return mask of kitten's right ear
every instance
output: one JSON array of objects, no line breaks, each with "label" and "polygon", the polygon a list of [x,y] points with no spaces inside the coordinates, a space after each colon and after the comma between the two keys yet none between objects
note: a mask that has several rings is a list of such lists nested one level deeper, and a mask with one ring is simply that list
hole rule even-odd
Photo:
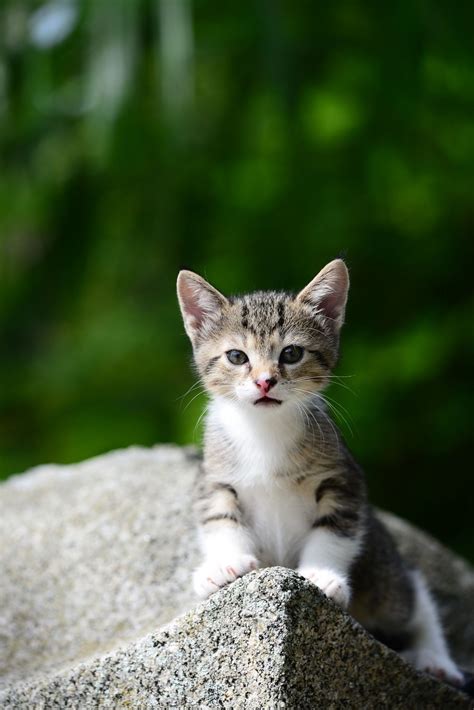
[{"label": "kitten's right ear", "polygon": [[177,293],[186,331],[193,345],[207,322],[217,320],[220,313],[228,303],[227,299],[215,288],[199,275],[187,270],[179,272],[177,283]]},{"label": "kitten's right ear", "polygon": [[327,318],[334,323],[337,329],[340,329],[343,324],[349,286],[349,274],[346,265],[342,259],[335,259],[325,266],[318,274],[297,296],[297,300],[307,304],[314,308],[315,312]]}]

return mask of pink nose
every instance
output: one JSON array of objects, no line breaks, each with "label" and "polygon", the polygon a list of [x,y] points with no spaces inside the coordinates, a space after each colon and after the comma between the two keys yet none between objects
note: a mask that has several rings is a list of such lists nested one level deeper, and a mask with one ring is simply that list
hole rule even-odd
[{"label": "pink nose", "polygon": [[274,378],[258,378],[255,383],[262,393],[266,395],[271,388],[276,384],[277,380]]}]

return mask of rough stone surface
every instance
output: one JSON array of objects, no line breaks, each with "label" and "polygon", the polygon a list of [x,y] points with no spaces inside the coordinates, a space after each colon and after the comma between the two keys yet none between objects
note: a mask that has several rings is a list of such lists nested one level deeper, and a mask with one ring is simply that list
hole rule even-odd
[{"label": "rough stone surface", "polygon": [[195,563],[197,552],[189,516],[191,489],[197,466],[196,455],[176,447],[157,447],[150,450],[132,447],[70,466],[42,466],[6,482],[0,488],[0,675],[3,683],[56,669],[141,636],[166,623],[193,604],[188,571]]},{"label": "rough stone surface", "polygon": [[[188,574],[198,559],[190,512],[191,489],[198,463],[194,451],[170,446],[119,451],[72,466],[43,466],[0,485],[0,708],[86,708],[289,707],[443,708],[470,707],[466,697],[412,670],[399,657],[380,645],[301,577],[290,571],[274,568],[249,575],[160,630],[162,626],[193,605]],[[440,601],[455,655],[465,668],[472,668],[474,656],[474,571],[423,533],[391,515],[382,514],[408,558],[420,563]]]},{"label": "rough stone surface", "polygon": [[245,708],[251,710],[266,708],[340,708],[443,709],[468,708],[471,704],[466,697],[426,676],[416,673],[395,654],[371,639],[354,621],[321,595],[315,587],[292,571],[281,568],[273,568],[251,574],[216,595],[160,632],[149,635],[124,649],[59,674],[47,681],[39,681],[7,690],[0,697],[3,708],[31,707],[46,708]]}]

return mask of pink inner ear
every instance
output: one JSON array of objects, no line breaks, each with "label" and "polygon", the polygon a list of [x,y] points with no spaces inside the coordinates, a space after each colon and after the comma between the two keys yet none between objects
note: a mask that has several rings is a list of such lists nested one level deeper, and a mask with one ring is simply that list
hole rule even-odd
[{"label": "pink inner ear", "polygon": [[201,329],[205,321],[218,318],[219,314],[226,302],[226,298],[204,280],[200,277],[194,274],[185,272],[180,274],[178,282],[178,292],[186,326],[193,331],[197,331]]},{"label": "pink inner ear", "polygon": [[206,315],[206,311],[202,303],[202,298],[199,289],[188,283],[185,283],[181,290],[181,296],[185,310],[189,318],[192,319],[194,327],[199,327],[202,323]]},{"label": "pink inner ear", "polygon": [[[327,294],[318,301],[318,310],[322,311],[327,317],[335,320],[339,318],[344,308],[345,302],[345,295],[343,291],[339,290],[331,290],[331,292]],[[337,284],[334,284],[335,288],[337,288]]]},{"label": "pink inner ear", "polygon": [[336,260],[323,269],[301,293],[299,296],[302,300],[310,303],[320,313],[330,319],[334,320],[338,326],[342,325],[347,297],[349,284],[347,270],[342,262]]}]

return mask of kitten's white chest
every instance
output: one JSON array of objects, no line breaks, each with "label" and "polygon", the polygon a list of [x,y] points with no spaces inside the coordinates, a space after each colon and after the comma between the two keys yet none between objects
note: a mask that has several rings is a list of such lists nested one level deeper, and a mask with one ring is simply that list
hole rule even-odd
[{"label": "kitten's white chest", "polygon": [[276,475],[286,472],[290,463],[290,453],[301,434],[302,424],[299,416],[286,404],[283,410],[276,408],[270,411],[255,410],[250,407],[242,408],[225,400],[216,399],[211,403],[209,421],[223,431],[225,435],[231,443],[231,457],[236,479],[249,484],[263,483]]},{"label": "kitten's white chest", "polygon": [[246,521],[259,548],[260,561],[264,564],[294,566],[304,538],[308,533],[315,518],[316,506],[314,496],[308,496],[292,482],[285,478],[285,474],[291,473],[293,479],[298,472],[291,471],[291,452],[301,433],[301,420],[289,410],[264,412],[242,411],[224,402],[216,402],[212,414],[232,443],[232,484],[236,489]]},{"label": "kitten's white chest", "polygon": [[252,531],[258,547],[257,554],[263,564],[293,567],[297,565],[299,552],[303,541],[311,527],[315,513],[315,503],[310,499],[303,497],[292,484],[284,483],[277,485],[276,481],[269,480],[265,482],[252,485],[247,484],[237,486],[237,491],[246,522]]}]

